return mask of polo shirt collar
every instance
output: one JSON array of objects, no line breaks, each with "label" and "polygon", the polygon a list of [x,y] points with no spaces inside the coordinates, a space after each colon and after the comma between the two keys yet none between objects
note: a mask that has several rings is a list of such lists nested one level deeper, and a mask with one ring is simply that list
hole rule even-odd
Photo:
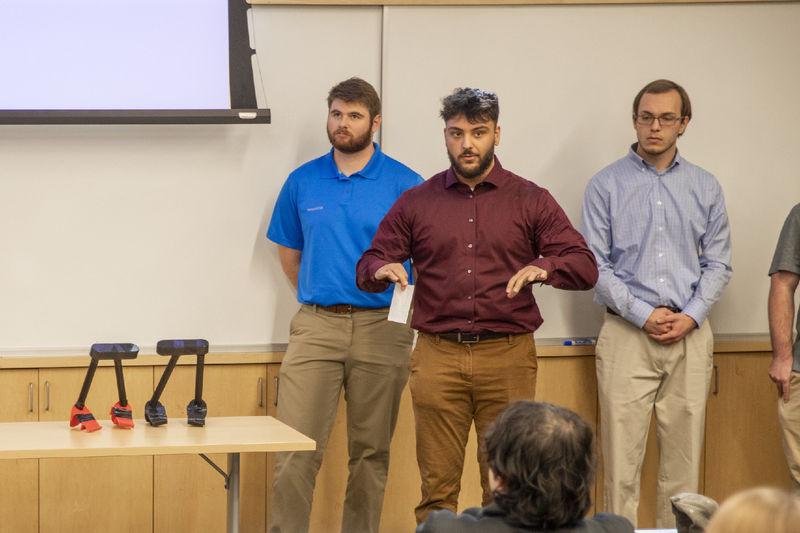
[{"label": "polo shirt collar", "polygon": [[[652,165],[646,162],[637,152],[638,143],[633,143],[629,149],[628,158],[638,165],[637,166],[649,169],[653,169]],[[683,159],[678,149],[676,147],[676,153],[673,160],[663,173],[670,171],[674,167],[682,163]]]},{"label": "polo shirt collar", "polygon": [[354,177],[360,177],[373,180],[379,179],[381,162],[385,156],[382,152],[378,143],[373,142],[374,152],[365,167],[359,171],[354,173],[350,176],[345,176],[339,171],[334,158],[334,150],[332,147],[326,156],[329,172],[321,176],[322,178],[333,179],[350,179]]},{"label": "polo shirt collar", "polygon": [[[501,187],[507,180],[506,172],[503,168],[496,154],[494,157],[494,166],[482,183],[488,183],[495,187]],[[461,182],[460,182],[457,177],[454,169],[452,165],[446,172],[444,184],[445,188],[450,188]]]}]

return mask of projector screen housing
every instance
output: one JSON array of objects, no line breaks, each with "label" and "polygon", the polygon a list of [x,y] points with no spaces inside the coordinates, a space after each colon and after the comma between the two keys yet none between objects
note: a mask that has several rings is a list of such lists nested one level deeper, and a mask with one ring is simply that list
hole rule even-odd
[{"label": "projector screen housing", "polygon": [[0,63],[4,68],[4,83],[0,85],[0,124],[138,124],[179,123],[269,123],[270,111],[259,107],[257,94],[263,98],[254,47],[251,43],[248,4],[241,0],[78,0],[70,2],[59,0],[3,0],[0,4]]}]

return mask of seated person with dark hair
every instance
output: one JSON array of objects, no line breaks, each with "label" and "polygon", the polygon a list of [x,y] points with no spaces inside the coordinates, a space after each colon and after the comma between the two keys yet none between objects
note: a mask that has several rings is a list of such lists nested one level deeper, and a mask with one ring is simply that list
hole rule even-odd
[{"label": "seated person with dark hair", "polygon": [[572,411],[543,402],[520,401],[510,404],[497,418],[487,433],[484,445],[489,467],[489,477],[494,497],[493,503],[481,509],[472,508],[457,516],[446,510],[433,512],[417,529],[418,533],[480,532],[485,533],[545,531],[567,533],[633,533],[633,527],[626,518],[602,512],[589,519],[584,517],[591,505],[591,491],[595,465],[593,434],[587,424]]}]

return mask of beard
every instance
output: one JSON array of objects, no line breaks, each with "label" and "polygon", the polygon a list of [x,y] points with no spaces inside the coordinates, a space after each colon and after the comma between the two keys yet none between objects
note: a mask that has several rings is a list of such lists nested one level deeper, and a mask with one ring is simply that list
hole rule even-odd
[{"label": "beard", "polygon": [[363,135],[356,137],[349,132],[349,137],[343,140],[341,139],[337,139],[335,135],[337,132],[341,132],[344,130],[338,130],[334,131],[328,130],[327,132],[329,140],[333,147],[343,153],[356,153],[361,151],[368,147],[372,142],[372,131],[368,129]]},{"label": "beard", "polygon": [[[483,157],[479,158],[478,164],[474,167],[470,168],[466,168],[448,151],[448,157],[451,163],[458,175],[465,179],[474,179],[482,175],[489,167],[493,161],[494,155],[494,146],[492,146]],[[459,156],[467,154],[478,155],[474,152],[468,151],[470,152],[462,152]]]}]

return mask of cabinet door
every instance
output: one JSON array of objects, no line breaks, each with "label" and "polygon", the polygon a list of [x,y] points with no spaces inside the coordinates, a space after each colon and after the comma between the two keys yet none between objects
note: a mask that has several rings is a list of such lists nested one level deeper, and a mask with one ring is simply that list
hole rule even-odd
[{"label": "cabinet door", "polygon": [[[153,489],[153,456],[107,457],[68,459],[40,459],[39,472],[41,532],[106,533],[110,531],[137,533],[152,531]],[[68,424],[71,408],[77,399],[86,373],[84,368],[40,369],[40,420],[46,421],[63,420],[64,431],[70,431]],[[118,399],[114,368],[102,367],[97,370],[86,403],[104,427],[101,431],[118,431],[110,421],[109,409]],[[136,419],[143,416],[142,407],[152,392],[153,367],[128,367],[124,370],[127,395]]]},{"label": "cabinet door", "polygon": [[[24,459],[22,460],[0,460],[0,529],[21,533],[38,533],[39,523],[38,486],[38,459]],[[36,421],[38,417],[37,392],[38,370],[20,369],[0,370],[0,422]]]},{"label": "cabinet door", "polygon": [[777,409],[778,398],[775,386],[768,378],[768,370],[771,360],[771,353],[738,353],[715,356],[715,373],[708,405],[706,429],[705,494],[719,501],[740,490],[759,485],[769,485],[790,488],[791,482],[783,452]]},{"label": "cabinet door", "polygon": [[[226,531],[227,496],[222,476],[197,455],[155,456],[155,477],[154,530],[158,533],[210,533]],[[227,416],[266,415],[266,364],[250,364],[246,365],[206,365],[204,375],[203,399],[208,403],[208,417]],[[242,532],[265,532],[266,504],[266,453],[242,453],[240,468],[240,527]],[[166,408],[170,423],[185,423],[187,403],[194,397],[195,379],[195,366],[176,366],[160,401]],[[227,471],[227,454],[212,454],[208,457]],[[158,383],[164,367],[155,367],[154,384]]]}]

